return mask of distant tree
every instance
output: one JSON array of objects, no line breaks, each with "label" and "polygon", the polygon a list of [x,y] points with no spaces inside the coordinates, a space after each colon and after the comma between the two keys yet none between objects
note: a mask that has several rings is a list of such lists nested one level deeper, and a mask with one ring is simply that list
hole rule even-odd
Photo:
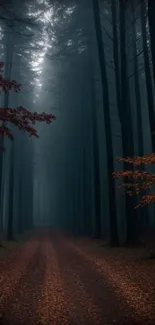
[{"label": "distant tree", "polygon": [[[31,112],[27,109],[21,106],[16,108],[9,108],[7,104],[6,107],[0,107],[0,119],[1,123],[0,128],[0,135],[2,140],[4,140],[4,136],[7,136],[10,140],[14,140],[11,127],[12,126],[16,127],[18,130],[26,132],[30,136],[39,137],[36,130],[33,126],[38,122],[45,122],[49,125],[56,117],[52,114],[39,113],[35,112]],[[13,145],[12,148],[10,175],[9,198],[9,215],[8,220],[7,239],[12,240],[13,238],[13,200],[14,168],[14,164]],[[6,93],[10,92],[12,90],[16,92],[20,91],[20,85],[14,80],[8,80],[3,77],[3,64],[1,61],[0,66],[0,91]],[[0,149],[5,152],[5,148],[3,145],[4,141],[2,141]]]},{"label": "distant tree", "polygon": [[99,164],[99,147],[97,129],[97,121],[96,102],[96,98],[95,87],[94,83],[95,83],[94,77],[92,74],[91,87],[92,104],[91,111],[92,109],[91,115],[92,113],[93,127],[93,142],[94,162],[94,186],[95,194],[94,192],[95,198],[94,196],[95,202],[95,237],[100,238],[101,236],[101,202],[100,183]]},{"label": "distant tree", "polygon": [[144,64],[146,83],[147,96],[148,104],[148,111],[149,115],[150,131],[151,135],[152,149],[154,153],[155,151],[155,139],[152,132],[153,132],[155,124],[155,117],[154,106],[153,91],[151,73],[151,69],[149,59],[148,45],[147,34],[147,30],[146,25],[147,27],[147,13],[145,1],[144,3],[142,0],[141,5],[141,20],[142,38],[144,54]]},{"label": "distant tree", "polygon": [[155,22],[154,18],[155,6],[155,2],[151,0],[148,0],[148,19],[149,25],[150,37],[151,45],[152,61],[153,67],[154,83],[155,81],[155,44],[154,40],[155,36]]},{"label": "distant tree", "polygon": [[110,117],[110,111],[109,92],[107,76],[106,68],[105,55],[105,51],[102,37],[102,33],[100,15],[100,8],[99,1],[93,0],[93,7],[95,27],[96,35],[98,50],[99,60],[101,75],[102,89],[103,97],[103,101],[104,123],[106,143],[107,159],[108,187],[109,191],[108,195],[109,199],[110,225],[110,244],[113,246],[118,246],[119,244],[118,232],[117,225],[116,202],[115,183],[111,176],[112,171],[114,167],[113,151],[112,136],[111,124]]},{"label": "distant tree", "polygon": [[[155,44],[154,40],[155,34],[155,22],[154,18],[155,6],[155,1],[149,0],[137,0],[139,1],[134,1],[134,7],[136,10],[137,4],[141,4],[143,8],[146,6],[147,6],[147,10],[148,20],[150,36],[150,42],[152,58],[153,70],[154,82],[155,80]],[[131,0],[125,0],[126,5],[128,6],[129,3],[133,1]]]},{"label": "distant tree", "polygon": [[[138,139],[141,150],[139,150],[139,156],[132,155],[132,157],[127,156],[126,154],[124,158],[118,158],[117,160],[126,164],[126,168],[122,171],[113,173],[113,177],[118,179],[122,179],[121,187],[124,187],[125,193],[131,196],[136,195],[140,196],[140,200],[135,207],[140,207],[145,206],[150,203],[155,203],[155,193],[150,194],[146,191],[152,188],[155,184],[155,175],[149,172],[144,169],[145,165],[150,165],[155,163],[155,140],[153,135],[155,132],[153,132],[155,119],[154,108],[153,91],[151,81],[151,70],[149,57],[147,35],[147,8],[145,0],[140,0],[140,12],[142,36],[142,40],[144,59],[144,67],[146,82],[146,86],[148,103],[149,121],[150,125],[151,139],[153,152],[151,155],[147,156],[144,155],[144,149],[140,146],[140,142],[142,144],[140,137],[142,137],[142,130],[139,129]],[[148,0],[148,21],[149,21],[151,45],[152,57],[153,71],[154,69],[154,63],[155,59],[154,54],[153,38],[154,32],[152,28],[152,14],[150,11],[150,7],[155,3]],[[136,103],[138,108],[137,112],[140,112],[140,103],[138,99],[139,94],[138,93],[139,88],[137,75],[136,48],[135,50],[134,62],[135,68],[135,81],[136,99]],[[134,23],[133,25],[134,47],[136,43],[136,33],[134,29]],[[137,122],[141,124],[141,117],[138,113],[138,120]],[[134,0],[132,3],[132,13],[134,13]]]}]

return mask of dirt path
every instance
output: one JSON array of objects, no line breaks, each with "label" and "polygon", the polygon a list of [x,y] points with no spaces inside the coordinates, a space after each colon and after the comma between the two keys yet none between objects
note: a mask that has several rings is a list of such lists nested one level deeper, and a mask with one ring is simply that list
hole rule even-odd
[{"label": "dirt path", "polygon": [[[24,325],[62,325],[88,325],[108,325],[112,324],[121,325],[126,325],[131,324],[140,325],[145,323],[151,325],[155,324],[155,296],[151,296],[151,300],[146,301],[146,295],[139,286],[134,283],[134,287],[131,278],[129,283],[122,273],[117,274],[116,269],[112,270],[109,259],[106,261],[101,254],[94,251],[90,244],[90,249],[78,241],[52,233],[45,231],[37,234],[24,245],[19,251],[0,263],[0,324],[17,325],[23,324]],[[131,284],[131,290],[127,287]]]}]

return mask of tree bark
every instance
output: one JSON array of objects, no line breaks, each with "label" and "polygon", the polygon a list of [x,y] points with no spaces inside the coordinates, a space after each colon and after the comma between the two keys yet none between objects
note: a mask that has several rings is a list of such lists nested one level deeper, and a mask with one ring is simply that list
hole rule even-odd
[{"label": "tree bark", "polygon": [[100,15],[99,0],[93,0],[94,21],[95,23],[96,36],[98,49],[100,67],[102,87],[103,97],[104,126],[106,142],[107,160],[107,165],[108,187],[109,208],[110,220],[110,243],[113,247],[119,245],[118,228],[117,224],[116,203],[115,182],[112,176],[114,169],[113,145],[112,142],[112,134],[110,116],[109,92],[108,85],[105,58],[104,47],[102,37],[102,32],[100,19]]},{"label": "tree bark", "polygon": [[150,35],[151,47],[152,59],[153,69],[154,83],[155,81],[155,15],[154,17],[155,9],[155,1],[149,0],[148,1],[148,15],[149,27]]},{"label": "tree bark", "polygon": [[151,71],[150,66],[148,48],[147,43],[147,39],[146,20],[146,7],[145,2],[142,1],[141,4],[141,20],[142,34],[142,38],[144,54],[144,65],[146,82],[146,86],[148,103],[149,120],[150,126],[151,139],[153,152],[155,153],[155,136],[152,134],[155,129],[155,113],[154,108],[153,93],[152,84]]},{"label": "tree bark", "polygon": [[[137,37],[136,30],[134,12],[134,0],[131,0],[131,9],[133,22],[132,23],[132,30],[133,46],[134,66],[134,73],[135,71],[134,78],[134,82],[135,94],[136,102],[137,120],[137,124],[138,144],[138,152],[139,156],[144,156],[143,134],[142,121],[142,107],[141,103],[140,86],[139,81],[138,62],[137,52],[136,37]],[[145,227],[145,230],[148,222],[148,206],[144,206],[142,210],[138,211],[139,217],[139,226],[142,232]],[[144,165],[141,165],[141,169],[144,169]]]},{"label": "tree bark", "polygon": [[7,239],[9,240],[13,240],[14,238],[13,220],[13,216],[14,216],[13,212],[14,202],[14,144],[12,141],[11,146],[11,154],[10,165],[11,163],[10,169],[9,186],[9,198],[8,202],[9,206],[8,220],[7,235]]},{"label": "tree bark", "polygon": [[97,127],[97,118],[96,113],[97,115],[96,109],[95,90],[95,86],[94,77],[93,75],[91,76],[92,80],[91,90],[92,102],[92,113],[93,133],[93,149],[94,169],[94,181],[95,201],[95,236],[96,238],[100,238],[101,236],[101,202],[100,183],[99,163],[99,148],[98,144]]}]

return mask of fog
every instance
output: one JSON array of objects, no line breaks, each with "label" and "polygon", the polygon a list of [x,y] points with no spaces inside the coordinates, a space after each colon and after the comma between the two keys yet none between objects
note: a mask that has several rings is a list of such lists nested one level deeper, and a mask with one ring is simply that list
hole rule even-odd
[{"label": "fog", "polygon": [[[34,124],[40,138],[30,137],[10,123],[14,141],[3,137],[5,152],[0,152],[0,168],[1,202],[0,206],[1,232],[6,236],[13,236],[17,232],[21,232],[28,228],[49,226],[76,235],[101,237],[109,240],[116,239],[114,228],[117,226],[117,234],[121,243],[132,237],[134,232],[139,235],[145,228],[154,226],[154,206],[148,205],[147,212],[142,209],[137,212],[134,208],[135,201],[127,199],[129,205],[125,204],[126,197],[118,187],[119,181],[113,179],[112,172],[122,170],[123,164],[116,161],[117,157],[141,155],[138,135],[142,127],[142,155],[151,154],[153,145],[151,139],[149,111],[150,107],[150,95],[147,88],[148,73],[146,63],[146,55],[149,60],[150,77],[149,82],[154,106],[154,87],[153,70],[148,22],[148,18],[143,20],[141,4],[133,6],[131,0],[125,9],[125,46],[123,55],[122,35],[121,31],[123,27],[119,0],[112,7],[112,1],[99,1],[99,7],[95,6],[94,1],[89,0],[43,1],[17,1],[8,4],[2,2],[0,9],[1,53],[0,61],[4,62],[4,77],[10,80],[14,79],[21,84],[20,92],[1,93],[1,104],[4,108],[23,106],[31,112],[53,114],[57,117],[50,125],[43,122]],[[123,117],[120,121],[118,94],[118,84],[121,94],[120,106]],[[123,61],[126,66],[123,78],[122,69]],[[115,22],[117,35],[114,34],[114,24]],[[143,24],[145,24],[145,39],[144,37]],[[139,85],[135,89],[136,79]],[[140,102],[138,106],[137,101],[138,94]],[[139,108],[141,112],[141,121],[139,117]],[[118,60],[114,57],[117,52]]]}]

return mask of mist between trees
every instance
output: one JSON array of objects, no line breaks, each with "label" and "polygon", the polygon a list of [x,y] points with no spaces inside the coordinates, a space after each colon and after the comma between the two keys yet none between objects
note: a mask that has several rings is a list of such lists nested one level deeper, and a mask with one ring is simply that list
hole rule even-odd
[{"label": "mist between trees", "polygon": [[[1,235],[12,240],[16,233],[21,233],[26,229],[41,226],[52,226],[74,234],[105,238],[113,246],[121,244],[136,243],[141,234],[155,226],[154,208],[154,198],[153,192],[154,181],[154,156],[149,157],[155,150],[155,137],[152,133],[155,129],[154,93],[155,69],[155,24],[154,20],[155,2],[150,0],[146,1],[124,0],[71,0],[21,1],[17,0],[10,4],[0,1],[0,62],[4,62],[4,71],[0,73],[3,80],[14,80],[21,85],[19,93],[3,88],[0,96],[1,106],[1,146],[5,147],[5,152],[0,151],[0,213]],[[14,123],[8,115],[16,107],[25,107],[29,112],[30,121],[35,123],[35,127],[40,139],[35,139],[26,134],[35,135],[29,130],[20,130],[18,123]],[[57,116],[50,126],[31,119],[35,112],[41,116],[44,111],[46,116]],[[15,140],[7,139],[8,131],[4,130],[4,125],[8,127]],[[118,186],[120,182],[128,187],[125,195]],[[141,157],[148,156],[147,159],[136,158],[141,164],[133,164],[132,157]],[[117,161],[117,157],[131,157],[130,163],[126,160]],[[144,204],[144,208],[134,209],[142,199]],[[131,193],[130,189],[135,187],[138,178],[138,190]],[[8,112],[2,114],[4,107]],[[43,122],[48,120],[43,118]]]}]

